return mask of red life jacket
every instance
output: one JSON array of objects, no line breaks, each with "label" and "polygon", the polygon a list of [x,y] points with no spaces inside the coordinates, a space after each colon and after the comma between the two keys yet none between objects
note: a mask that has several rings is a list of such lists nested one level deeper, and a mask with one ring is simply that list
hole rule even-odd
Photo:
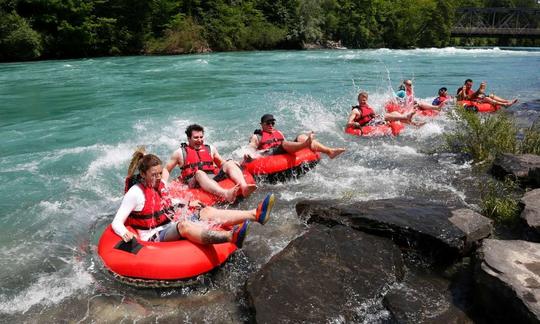
[{"label": "red life jacket", "polygon": [[172,212],[169,201],[166,199],[162,199],[161,191],[165,189],[163,184],[161,181],[158,190],[152,187],[148,187],[141,183],[136,184],[140,187],[144,194],[145,200],[144,206],[142,210],[137,212],[133,211],[128,217],[125,223],[126,226],[130,226],[136,229],[147,230],[170,222],[170,220],[166,214]]},{"label": "red life jacket", "polygon": [[272,133],[265,132],[259,129],[254,132],[254,134],[258,136],[259,141],[257,149],[259,150],[263,150],[271,148],[280,146],[285,139],[283,135],[280,131],[276,130],[272,131]]},{"label": "red life jacket", "polygon": [[219,170],[215,165],[211,154],[211,150],[209,145],[204,145],[198,150],[197,150],[184,143],[181,144],[183,151],[184,164],[181,168],[181,177],[184,182],[188,182],[191,177],[193,177],[197,170],[201,170],[209,174],[216,174]]},{"label": "red life jacket", "polygon": [[374,114],[375,114],[372,108],[366,105],[366,106],[359,107],[361,106],[353,106],[352,109],[358,109],[360,112],[360,116],[357,116],[354,120],[354,122],[358,122],[361,126],[363,126],[370,122],[373,118]]}]

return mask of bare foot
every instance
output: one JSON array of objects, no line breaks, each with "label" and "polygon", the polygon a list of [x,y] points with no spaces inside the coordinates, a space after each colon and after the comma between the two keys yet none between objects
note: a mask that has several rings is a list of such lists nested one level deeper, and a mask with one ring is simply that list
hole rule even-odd
[{"label": "bare foot", "polygon": [[408,121],[412,121],[412,119],[413,115],[417,112],[414,110],[411,111],[405,115],[405,116]]},{"label": "bare foot", "polygon": [[235,185],[235,186],[228,190],[226,192],[223,197],[227,202],[232,203],[236,200],[237,195],[240,188],[240,186],[239,185]]},{"label": "bare foot", "polygon": [[258,187],[254,184],[247,184],[246,186],[242,187],[241,188],[242,195],[243,197],[247,197],[253,193],[257,188]]},{"label": "bare foot", "polygon": [[508,107],[518,102],[518,99],[516,98],[514,99],[509,103]]},{"label": "bare foot", "polygon": [[333,148],[335,149],[330,149],[330,152],[327,154],[330,159],[333,159],[342,153],[346,151],[346,149],[344,148]]}]

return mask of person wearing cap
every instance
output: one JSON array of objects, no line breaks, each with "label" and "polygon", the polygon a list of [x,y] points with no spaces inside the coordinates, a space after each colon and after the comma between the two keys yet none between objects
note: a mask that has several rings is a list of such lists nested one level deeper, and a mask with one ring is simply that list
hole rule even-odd
[{"label": "person wearing cap", "polygon": [[324,153],[331,159],[336,157],[346,150],[343,148],[331,148],[326,146],[315,140],[313,132],[307,135],[303,134],[298,135],[295,141],[287,141],[282,133],[274,127],[276,120],[272,114],[266,114],[261,117],[261,129],[257,129],[251,137],[249,145],[252,151],[244,156],[247,161],[262,155],[271,155],[289,153],[293,153],[305,148],[309,148],[314,151]]},{"label": "person wearing cap", "polygon": [[472,90],[473,83],[473,79],[467,79],[462,87],[458,88],[457,93],[457,101],[467,100],[481,102],[485,102],[494,105],[500,105],[508,107],[518,102],[518,99],[509,100],[499,97],[492,93],[488,95],[490,96],[485,95],[486,86],[487,86],[485,81],[483,81],[477,91]]},{"label": "person wearing cap", "polygon": [[432,105],[441,107],[453,98],[448,94],[447,89],[446,87],[441,87],[438,91],[438,97],[437,97],[433,100]]},{"label": "person wearing cap", "polygon": [[[181,170],[180,179],[191,188],[195,188],[200,187],[205,191],[218,196],[231,203],[235,201],[239,189],[243,197],[247,197],[256,189],[256,185],[247,183],[242,171],[237,163],[231,160],[224,160],[220,155],[215,147],[204,143],[204,128],[196,123],[188,126],[185,132],[189,143],[182,143],[180,147],[171,156],[170,160],[163,169],[162,179],[167,182],[171,172],[177,165]],[[232,188],[226,190],[220,186],[218,182],[228,177],[237,185]]]}]

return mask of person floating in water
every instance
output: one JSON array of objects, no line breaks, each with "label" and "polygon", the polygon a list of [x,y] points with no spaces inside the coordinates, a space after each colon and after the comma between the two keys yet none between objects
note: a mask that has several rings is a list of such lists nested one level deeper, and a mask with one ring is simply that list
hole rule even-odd
[{"label": "person floating in water", "polygon": [[383,117],[380,115],[375,114],[374,110],[368,103],[368,93],[362,90],[358,95],[358,105],[352,107],[352,109],[349,115],[346,127],[359,128],[366,126],[371,126],[383,124],[390,121],[399,121],[411,124],[416,124],[411,120],[414,114],[414,110],[410,110],[406,113],[402,113],[398,111],[386,112]]},{"label": "person floating in water", "polygon": [[403,82],[399,89],[405,91],[406,96],[405,99],[405,105],[409,108],[421,110],[435,110],[440,111],[442,104],[436,105],[432,105],[428,103],[420,101],[415,98],[414,91],[414,87],[410,79],[403,81]]},{"label": "person floating in water", "polygon": [[[191,188],[195,188],[199,187],[208,192],[220,197],[229,202],[234,202],[239,190],[244,197],[248,196],[256,189],[256,185],[247,183],[241,170],[239,165],[232,160],[224,160],[220,155],[214,146],[205,144],[204,139],[204,130],[202,126],[194,124],[187,127],[185,132],[189,143],[182,143],[180,148],[173,152],[169,161],[163,171],[163,179],[166,183],[171,172],[177,165],[181,170],[180,179]],[[228,189],[222,188],[218,183],[228,177],[237,185],[232,188]]]},{"label": "person floating in water", "polygon": [[461,101],[465,100],[474,101],[482,103],[488,103],[495,106],[498,105],[509,107],[514,104],[518,102],[518,99],[509,100],[499,97],[492,93],[488,95],[484,94],[487,86],[486,82],[482,82],[479,87],[477,91],[472,90],[473,84],[473,79],[466,79],[463,86],[457,89],[457,100]]},{"label": "person floating in water", "polygon": [[[112,222],[112,230],[126,242],[136,238],[144,241],[165,242],[186,239],[199,244],[211,244],[231,242],[241,248],[251,222],[254,221],[264,225],[269,219],[275,201],[274,194],[267,195],[263,201],[259,203],[256,209],[246,210],[224,210],[211,207],[202,207],[197,200],[174,206],[168,197],[165,183],[161,180],[162,170],[162,162],[158,157],[152,154],[145,154],[139,150],[134,153],[131,165],[136,165],[139,171],[138,175],[140,180],[129,187]],[[215,230],[209,224],[217,224],[227,226],[234,226],[229,230]],[[136,234],[127,229],[126,225],[136,229]],[[177,212],[178,208],[182,211],[187,211],[183,216]]]},{"label": "person floating in water", "polygon": [[272,114],[266,114],[261,117],[261,129],[256,130],[250,139],[249,146],[250,152],[243,157],[248,161],[263,155],[271,155],[289,153],[293,153],[305,148],[310,148],[312,151],[324,153],[331,159],[335,158],[346,150],[343,148],[334,148],[326,146],[314,139],[314,133],[302,134],[298,135],[294,141],[287,141],[282,133],[274,127],[276,120]]},{"label": "person floating in water", "polygon": [[440,107],[445,106],[443,105],[447,104],[452,101],[452,97],[449,95],[446,87],[441,87],[438,91],[438,96],[433,100],[432,105]]}]

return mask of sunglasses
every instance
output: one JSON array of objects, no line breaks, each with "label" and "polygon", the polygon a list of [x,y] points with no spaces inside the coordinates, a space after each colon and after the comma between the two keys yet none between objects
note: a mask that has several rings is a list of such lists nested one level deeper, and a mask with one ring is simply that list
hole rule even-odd
[{"label": "sunglasses", "polygon": [[275,125],[275,121],[268,121],[264,123],[267,125],[273,125],[271,126]]}]

